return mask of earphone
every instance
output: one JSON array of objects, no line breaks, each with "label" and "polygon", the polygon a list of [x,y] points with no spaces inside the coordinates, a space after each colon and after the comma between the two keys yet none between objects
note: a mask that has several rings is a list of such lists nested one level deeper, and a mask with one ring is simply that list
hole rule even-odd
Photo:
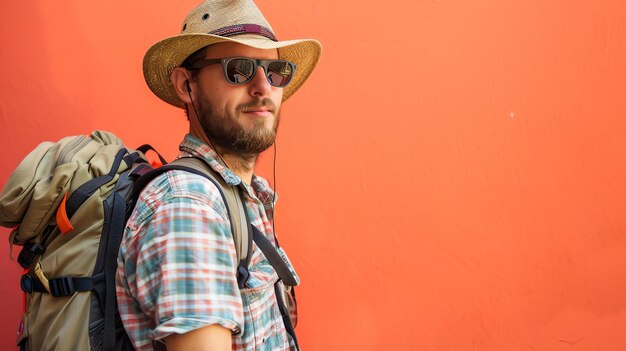
[{"label": "earphone", "polygon": [[187,89],[187,91],[190,95],[191,91],[189,80],[187,80],[186,83]]}]

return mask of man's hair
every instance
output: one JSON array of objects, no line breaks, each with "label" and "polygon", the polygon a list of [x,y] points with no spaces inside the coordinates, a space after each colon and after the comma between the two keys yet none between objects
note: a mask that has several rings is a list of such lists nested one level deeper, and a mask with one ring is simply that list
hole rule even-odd
[{"label": "man's hair", "polygon": [[[196,51],[187,57],[180,66],[181,67],[187,69],[190,73],[190,79],[195,80],[199,72],[199,70],[191,68],[195,63],[205,58],[206,51],[210,45],[202,48]],[[185,114],[188,119],[189,115],[188,106],[185,104]]]}]

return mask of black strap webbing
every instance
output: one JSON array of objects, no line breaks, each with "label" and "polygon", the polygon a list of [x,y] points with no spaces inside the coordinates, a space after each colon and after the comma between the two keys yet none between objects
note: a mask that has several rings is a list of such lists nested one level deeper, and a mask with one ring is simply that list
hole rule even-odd
[{"label": "black strap webbing", "polygon": [[105,299],[104,322],[104,337],[103,346],[105,351],[114,351],[116,340],[115,334],[116,300],[116,294],[115,277],[117,266],[117,259],[119,247],[121,242],[125,224],[126,202],[118,193],[114,193],[111,209],[111,222],[106,233],[107,237],[104,272],[105,278]]},{"label": "black strap webbing", "polygon": [[275,291],[275,295],[277,299],[278,306],[282,317],[285,328],[288,334],[292,337],[296,347],[298,351],[300,350],[296,335],[295,330],[292,323],[289,311],[283,299],[282,290],[281,292],[282,287],[278,282],[274,286]]},{"label": "black strap webbing", "polygon": [[297,282],[284,260],[272,243],[261,233],[259,229],[252,225],[253,239],[256,244],[263,253],[277,273],[278,275],[285,285],[290,286],[296,286]]},{"label": "black strap webbing", "polygon": [[103,185],[111,181],[117,172],[124,157],[128,152],[125,148],[121,148],[117,153],[111,168],[108,174],[97,177],[86,182],[74,191],[67,200],[66,207],[67,217],[71,219],[71,218],[78,209],[89,197],[95,193],[95,191]]},{"label": "black strap webbing", "polygon": [[143,144],[137,148],[137,150],[142,152],[144,155],[150,150],[156,153],[159,159],[163,165],[166,165],[168,163],[162,155],[154,148],[151,145],[147,144]]},{"label": "black strap webbing", "polygon": [[[49,280],[48,282],[50,289],[50,294],[55,297],[70,296],[76,292],[91,291],[94,286],[94,278],[90,277],[81,277],[61,276]],[[37,277],[31,277],[27,274],[22,276],[21,287],[24,292],[29,294],[33,292],[48,293],[48,292],[42,282]]]}]

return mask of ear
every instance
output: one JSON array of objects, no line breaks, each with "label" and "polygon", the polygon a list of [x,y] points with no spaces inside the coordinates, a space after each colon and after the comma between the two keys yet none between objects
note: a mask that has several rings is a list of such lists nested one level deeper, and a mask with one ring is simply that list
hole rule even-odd
[{"label": "ear", "polygon": [[173,69],[170,78],[179,99],[185,103],[190,104],[191,100],[189,94],[191,94],[188,90],[189,84],[191,84],[190,79],[189,72],[185,68],[177,67]]}]

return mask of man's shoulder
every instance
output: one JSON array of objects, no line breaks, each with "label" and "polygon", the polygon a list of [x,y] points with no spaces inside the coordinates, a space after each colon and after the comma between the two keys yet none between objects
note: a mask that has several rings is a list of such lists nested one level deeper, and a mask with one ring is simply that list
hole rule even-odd
[{"label": "man's shoulder", "polygon": [[143,202],[151,208],[150,204],[161,204],[180,200],[181,199],[190,199],[213,207],[220,212],[225,209],[223,200],[220,191],[214,183],[200,175],[180,170],[169,170],[149,182],[140,195],[139,202]]},{"label": "man's shoulder", "polygon": [[[199,175],[180,170],[169,170],[154,178],[145,186],[138,199],[126,224],[126,232],[122,248],[134,246],[141,247],[143,243],[150,242],[156,237],[169,234],[170,230],[164,230],[169,224],[174,223],[180,228],[185,228],[194,223],[199,223],[229,227],[228,211],[218,188],[209,180]],[[159,230],[150,230],[150,224],[155,223]],[[119,252],[124,252],[124,248]]]}]

